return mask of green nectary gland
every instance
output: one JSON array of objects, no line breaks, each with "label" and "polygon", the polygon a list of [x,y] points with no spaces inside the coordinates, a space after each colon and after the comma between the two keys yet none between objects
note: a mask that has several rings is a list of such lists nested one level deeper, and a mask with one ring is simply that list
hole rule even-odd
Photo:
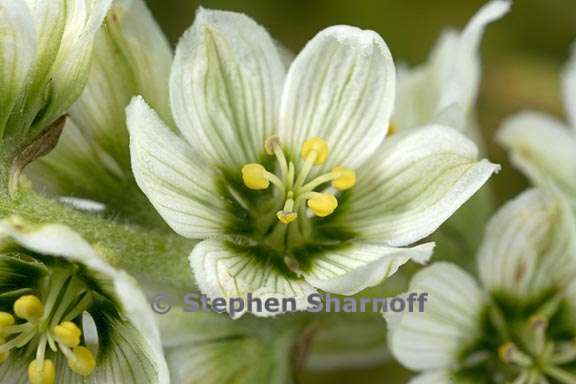
[{"label": "green nectary gland", "polygon": [[[275,197],[273,188],[260,191],[251,190],[245,186],[238,170],[231,171],[221,170],[221,178],[218,183],[219,193],[226,200],[227,208],[234,219],[226,226],[226,234],[240,241],[229,241],[229,246],[236,252],[244,253],[249,256],[266,265],[274,265],[278,271],[286,275],[295,276],[294,272],[287,266],[285,260],[289,258],[296,262],[299,270],[306,271],[309,267],[313,258],[323,253],[348,247],[351,240],[358,236],[354,231],[345,227],[339,219],[346,211],[346,203],[350,191],[340,192],[338,196],[339,204],[338,209],[328,217],[306,217],[305,211],[299,212],[299,218],[294,222],[287,225],[278,221],[275,214],[281,207],[283,200]],[[270,156],[263,156],[260,162],[268,169],[274,170],[274,165]]]},{"label": "green nectary gland", "polygon": [[[534,368],[540,372],[546,362],[539,359],[531,350],[531,334],[527,326],[531,317],[558,297],[558,290],[551,290],[539,298],[523,304],[504,294],[494,294],[492,304],[487,305],[482,314],[480,322],[481,333],[477,340],[462,351],[459,358],[459,367],[453,377],[455,383],[493,384],[508,383],[517,378],[523,372],[519,366],[503,362],[499,354],[499,348],[506,343],[512,342],[523,353],[534,359]],[[562,299],[554,309],[552,314],[549,318],[546,333],[546,342],[556,345],[563,343],[576,343],[576,328],[570,306]],[[562,369],[576,375],[576,358],[561,366]],[[551,378],[547,377],[549,383],[564,383]]]}]

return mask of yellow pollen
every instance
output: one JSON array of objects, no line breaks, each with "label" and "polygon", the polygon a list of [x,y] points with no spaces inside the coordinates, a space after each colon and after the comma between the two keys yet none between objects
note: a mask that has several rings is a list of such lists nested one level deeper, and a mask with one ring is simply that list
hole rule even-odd
[{"label": "yellow pollen", "polygon": [[15,320],[13,316],[9,313],[5,312],[0,312],[0,336],[1,336],[4,330],[9,327],[15,324]]},{"label": "yellow pollen", "polygon": [[387,136],[391,136],[395,134],[398,130],[397,124],[395,122],[391,121],[390,121],[387,133]]},{"label": "yellow pollen", "polygon": [[297,217],[297,213],[293,212],[282,211],[278,211],[276,214],[278,220],[284,224],[288,224],[294,221]]},{"label": "yellow pollen", "polygon": [[339,190],[345,190],[350,188],[354,186],[356,182],[356,174],[354,170],[347,168],[338,166],[333,169],[332,172],[338,174],[337,178],[333,179],[331,185],[335,188]]},{"label": "yellow pollen", "polygon": [[314,213],[316,215],[320,217],[324,217],[332,214],[338,205],[337,199],[333,195],[326,193],[319,193],[312,198],[307,201],[308,206]]},{"label": "yellow pollen", "polygon": [[270,183],[266,176],[267,172],[265,168],[261,165],[256,163],[251,163],[243,166],[242,171],[242,175],[244,183],[248,188],[255,190],[262,190],[267,189]]},{"label": "yellow pollen", "polygon": [[18,318],[24,319],[33,322],[40,320],[44,314],[44,307],[41,301],[36,296],[32,295],[26,295],[19,298],[14,304],[14,312]]},{"label": "yellow pollen", "polygon": [[313,138],[306,140],[302,146],[301,153],[302,158],[305,159],[309,157],[314,151],[316,156],[314,161],[314,165],[320,165],[324,163],[328,157],[329,151],[326,141],[321,138],[317,137],[313,137]]},{"label": "yellow pollen", "polygon": [[56,374],[54,365],[51,360],[47,359],[42,362],[42,366],[38,366],[36,359],[30,363],[28,370],[28,374],[31,384],[54,384]]},{"label": "yellow pollen", "polygon": [[75,323],[69,321],[65,321],[59,325],[55,326],[53,330],[54,335],[57,341],[67,347],[72,348],[77,347],[80,343],[80,339],[82,332]]},{"label": "yellow pollen", "polygon": [[71,370],[76,373],[82,376],[87,376],[91,374],[95,368],[96,364],[95,358],[91,351],[87,348],[82,346],[78,346],[73,349],[73,355],[68,360],[68,365]]}]

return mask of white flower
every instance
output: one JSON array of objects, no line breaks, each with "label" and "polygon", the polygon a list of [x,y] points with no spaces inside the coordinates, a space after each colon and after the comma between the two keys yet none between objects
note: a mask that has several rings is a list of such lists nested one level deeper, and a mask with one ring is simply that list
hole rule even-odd
[{"label": "white flower", "polygon": [[461,131],[475,136],[475,122],[473,114],[480,82],[481,68],[479,54],[479,48],[482,36],[487,25],[503,16],[510,8],[510,1],[496,0],[485,5],[472,19],[461,33],[451,30],[444,32],[426,63],[414,69],[401,68],[398,77],[398,96],[393,118],[398,130],[412,129],[434,121],[448,124]]},{"label": "white flower", "polygon": [[8,383],[22,382],[27,374],[31,383],[78,383],[85,377],[87,383],[101,384],[116,383],[168,383],[168,370],[163,356],[158,329],[148,303],[133,279],[124,272],[116,270],[107,264],[91,245],[70,229],[59,225],[29,225],[16,216],[0,223],[2,250],[0,257],[0,355],[3,362],[0,366],[0,381]]},{"label": "white flower", "polygon": [[15,138],[16,144],[21,145],[20,141],[27,139],[24,145],[34,138],[62,115],[81,93],[88,75],[94,35],[98,29],[112,0],[0,0],[0,90],[0,133],[3,138]]},{"label": "white flower", "polygon": [[482,286],[478,285],[473,277],[458,267],[448,263],[437,263],[416,274],[408,291],[428,293],[429,299],[424,312],[405,313],[398,317],[388,316],[390,328],[389,344],[394,355],[406,367],[424,373],[410,383],[446,384],[451,383],[513,383],[544,382],[574,383],[576,379],[576,327],[573,320],[576,313],[576,284],[572,281],[576,275],[576,236],[574,219],[564,201],[538,190],[529,190],[501,209],[490,222],[477,261]]},{"label": "white flower", "polygon": [[286,74],[275,45],[264,29],[244,15],[227,12],[199,10],[195,23],[178,44],[170,85],[172,112],[180,132],[172,132],[141,98],[135,98],[127,111],[133,169],[137,182],[167,223],[182,236],[201,240],[189,258],[200,288],[211,297],[244,297],[250,292],[259,297],[296,297],[299,310],[307,306],[306,297],[317,289],[342,294],[353,294],[382,281],[410,259],[425,263],[432,251],[432,244],[407,247],[432,233],[499,168],[492,163],[477,160],[477,147],[462,135],[446,127],[433,125],[384,141],[394,103],[395,69],[389,50],[378,34],[347,26],[329,27],[311,40],[294,61]]},{"label": "white flower", "polygon": [[568,125],[553,117],[535,112],[524,112],[507,120],[498,134],[498,140],[510,153],[512,163],[525,173],[534,184],[559,193],[570,201],[576,210],[576,45],[563,75],[564,100],[568,116]]}]

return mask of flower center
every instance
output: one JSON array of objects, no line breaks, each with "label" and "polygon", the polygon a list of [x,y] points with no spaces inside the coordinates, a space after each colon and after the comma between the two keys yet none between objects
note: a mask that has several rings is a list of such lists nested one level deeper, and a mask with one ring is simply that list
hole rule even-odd
[{"label": "flower center", "polygon": [[278,164],[279,175],[269,172],[263,165],[256,163],[245,164],[242,169],[242,177],[245,185],[249,188],[255,190],[265,190],[272,184],[276,190],[275,196],[279,199],[281,208],[274,213],[280,223],[287,225],[299,218],[305,216],[305,203],[312,213],[319,217],[325,217],[333,213],[338,206],[338,202],[333,193],[315,191],[319,188],[325,188],[330,181],[333,188],[340,191],[346,190],[354,186],[356,182],[356,175],[354,170],[339,166],[333,168],[331,172],[326,173],[309,180],[309,175],[314,167],[324,164],[329,154],[327,143],[322,138],[316,137],[306,140],[302,146],[300,154],[304,161],[301,168],[297,170],[294,162],[287,159],[277,136],[272,136],[265,141],[264,147],[267,154],[275,156]]},{"label": "flower center", "polygon": [[42,281],[41,297],[29,293],[20,297],[13,303],[13,313],[0,312],[0,362],[4,362],[8,358],[11,351],[29,346],[36,347],[35,359],[29,363],[28,376],[31,384],[51,384],[55,382],[56,371],[53,361],[46,358],[47,347],[54,353],[62,353],[67,360],[69,368],[74,372],[82,376],[87,376],[91,374],[95,367],[96,362],[92,352],[81,344],[82,331],[75,322],[92,303],[92,296],[84,283],[65,270],[55,270]]}]

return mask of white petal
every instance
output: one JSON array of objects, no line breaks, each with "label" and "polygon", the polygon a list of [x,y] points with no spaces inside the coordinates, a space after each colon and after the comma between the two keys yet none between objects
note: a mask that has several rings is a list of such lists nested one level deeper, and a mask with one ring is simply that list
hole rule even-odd
[{"label": "white petal", "polygon": [[571,195],[576,197],[576,136],[562,123],[551,117],[542,114],[531,112],[525,112],[511,118],[505,122],[497,137],[500,144],[510,151],[511,162],[531,178],[532,182],[539,186],[557,188]]},{"label": "white petal", "polygon": [[140,98],[135,98],[127,109],[127,122],[130,134],[130,146],[133,172],[138,184],[160,214],[173,230],[185,237],[200,238],[221,233],[226,222],[226,214],[223,206],[224,202],[218,197],[213,171],[199,162],[198,157],[194,155],[187,143],[168,129],[153,110]]},{"label": "white petal", "polygon": [[370,241],[384,242],[392,246],[402,246],[410,244],[432,233],[478,190],[499,167],[485,160],[477,161],[478,151],[474,143],[456,131],[442,126],[429,126],[415,131],[396,135],[384,143],[377,154],[357,172],[358,183],[350,190],[347,210],[337,217],[335,224],[345,227],[357,232],[359,236]]},{"label": "white petal", "polygon": [[487,227],[484,240],[478,256],[478,267],[483,284],[492,291],[503,292],[519,299],[523,299],[540,294],[550,288],[566,285],[576,274],[576,226],[570,207],[562,200],[553,198],[538,190],[529,190],[504,206],[493,218]]},{"label": "white petal", "polygon": [[381,244],[359,243],[352,243],[347,247],[337,250],[327,252],[314,258],[310,267],[303,275],[307,282],[313,286],[324,291],[345,295],[353,295],[369,287],[376,286],[384,280],[396,273],[399,267],[411,260],[421,263],[427,262],[432,255],[434,244],[429,243],[410,248],[393,248]]},{"label": "white petal", "polygon": [[458,353],[466,348],[468,343],[472,343],[481,331],[477,328],[482,310],[487,301],[472,277],[455,265],[443,262],[434,264],[415,275],[410,285],[408,292],[413,293],[428,293],[428,300],[425,304],[424,311],[404,312],[399,320],[389,322],[390,336],[389,341],[393,354],[406,367],[416,370],[429,370],[447,368],[457,361]]},{"label": "white petal", "polygon": [[[206,240],[196,245],[189,258],[197,283],[203,293],[212,298],[240,298],[246,302],[249,293],[255,298],[259,298],[263,301],[270,297],[279,300],[292,298],[296,300],[296,310],[303,310],[309,307],[308,296],[316,292],[311,286],[301,279],[290,278],[277,271],[274,266],[269,263],[265,263],[247,251],[236,250],[234,245],[224,240]],[[253,311],[254,315],[264,317],[278,315],[280,311],[268,311],[263,306],[262,311]],[[232,315],[241,316],[246,313],[246,304],[244,309]]]},{"label": "white petal", "polygon": [[334,165],[357,166],[375,151],[386,135],[395,97],[395,70],[392,57],[385,43],[377,33],[348,26],[334,26],[321,31],[311,40],[297,57],[290,68],[286,81],[280,113],[279,128],[280,135],[295,155],[299,154],[303,141],[317,136],[326,139],[331,153],[324,168],[329,168]]},{"label": "white petal", "polygon": [[130,173],[130,164],[126,124],[125,109],[132,97],[140,94],[160,115],[164,121],[170,122],[171,116],[168,97],[168,81],[172,59],[170,46],[142,0],[116,0],[109,12],[104,27],[96,34],[94,52],[88,81],[80,99],[71,107],[70,116],[89,138],[93,145],[98,145],[120,166],[124,173]]},{"label": "white petal", "polygon": [[[22,224],[21,219],[14,217],[0,222],[0,234],[11,238],[24,248],[40,254],[63,258],[84,265],[92,272],[110,281],[113,294],[119,302],[124,321],[117,320],[112,327],[110,346],[118,354],[105,354],[100,358],[97,368],[90,377],[90,383],[99,384],[114,382],[136,382],[156,384],[167,384],[169,380],[168,368],[164,359],[158,329],[149,305],[134,279],[124,272],[116,270],[106,263],[93,247],[78,234],[67,227],[59,225],[46,225],[38,226]],[[126,360],[122,360],[123,370],[113,371],[118,365],[118,356],[126,355]],[[65,378],[61,382],[66,383]],[[74,382],[71,378],[68,382]]]},{"label": "white petal", "polygon": [[443,109],[458,107],[459,115],[455,122],[454,128],[461,130],[468,128],[468,119],[471,108],[476,100],[480,78],[480,68],[479,47],[482,36],[487,25],[503,16],[509,9],[512,2],[497,0],[489,3],[480,9],[460,34],[453,31],[449,31],[443,34],[436,46],[428,63],[413,71],[406,71],[400,72],[399,79],[398,98],[394,118],[400,129],[413,128],[436,121],[438,115],[443,113]]},{"label": "white petal", "polygon": [[5,383],[12,383],[23,384],[28,383],[28,376],[27,374],[28,366],[27,362],[33,360],[34,358],[33,354],[30,353],[29,356],[24,356],[20,355],[16,356],[13,354],[5,361],[0,365],[0,382]]},{"label": "white petal", "polygon": [[11,0],[0,0],[0,90],[0,133],[4,128],[6,123],[25,84],[25,81],[36,54],[36,32],[29,9],[24,2]]},{"label": "white petal", "polygon": [[576,134],[576,44],[573,44],[571,51],[571,55],[563,73],[562,80],[564,102],[568,117],[571,123],[571,126]]},{"label": "white petal", "polygon": [[245,163],[256,161],[262,152],[265,139],[274,132],[280,95],[284,79],[284,67],[274,43],[266,31],[247,16],[237,13],[199,9],[192,28],[184,36],[178,45],[172,70],[170,90],[173,113],[178,126],[193,147],[218,164],[236,168]]}]

